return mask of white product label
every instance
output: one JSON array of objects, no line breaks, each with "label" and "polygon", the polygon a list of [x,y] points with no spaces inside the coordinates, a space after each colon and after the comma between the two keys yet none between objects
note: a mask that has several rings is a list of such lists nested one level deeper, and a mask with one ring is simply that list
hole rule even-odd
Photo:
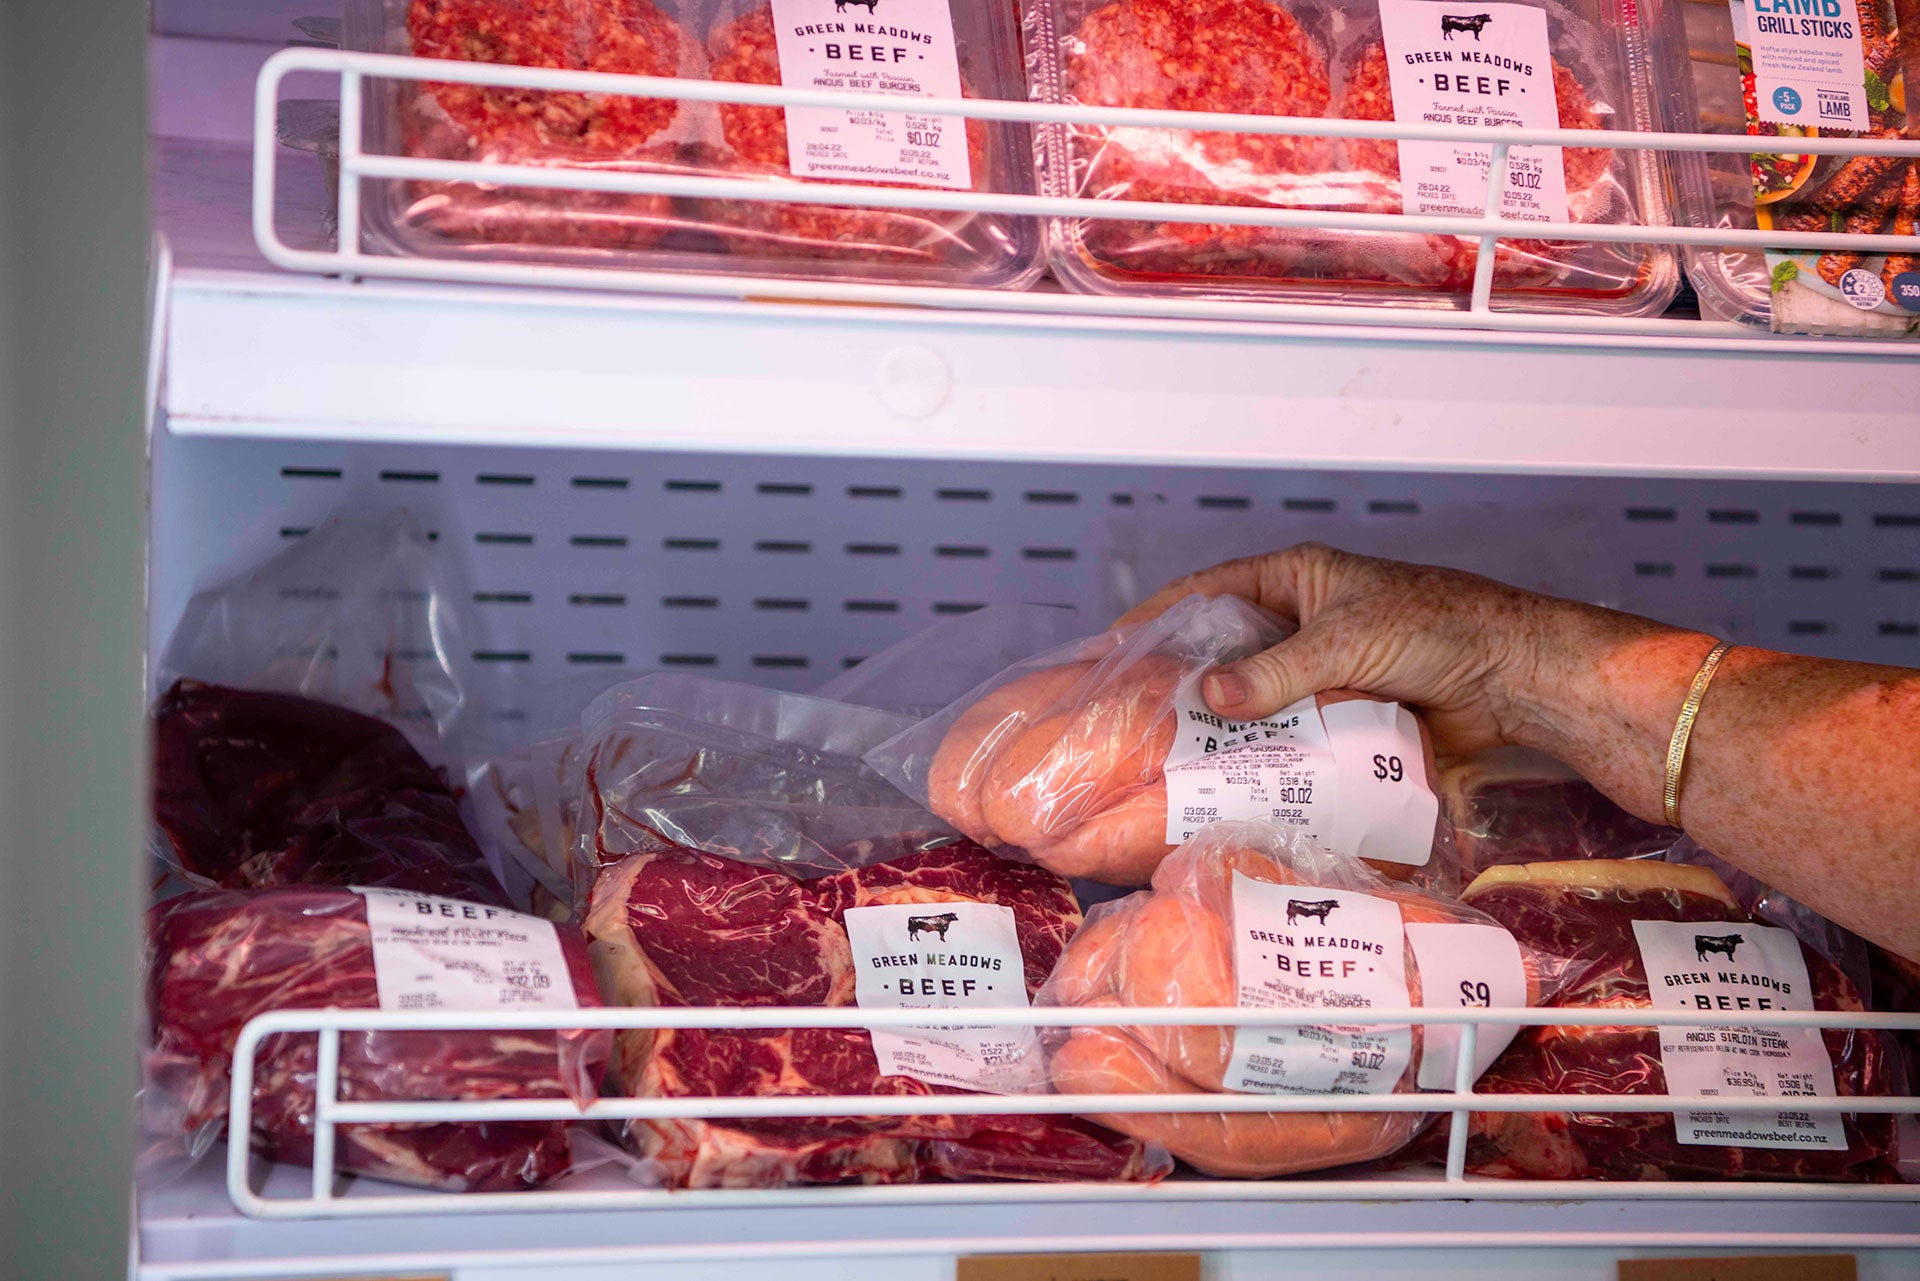
[{"label": "white product label", "polygon": [[[855,967],[855,1000],[861,1008],[893,1009],[1025,1008],[1029,1004],[1014,912],[1006,906],[974,902],[884,904],[846,910],[844,918]],[[935,1084],[1013,1094],[1039,1088],[1044,1076],[1036,1029],[964,1025],[870,1029],[881,1072]]]},{"label": "white product label", "polygon": [[1416,866],[1424,865],[1430,856],[1440,803],[1426,775],[1419,727],[1411,711],[1396,703],[1351,700],[1326,706],[1320,712],[1333,752],[1337,774],[1336,804],[1329,846],[1354,856]]},{"label": "white product label", "polygon": [[1164,767],[1168,796],[1167,843],[1180,844],[1213,821],[1265,820],[1296,831],[1332,849],[1360,857],[1419,866],[1430,858],[1438,804],[1425,773],[1419,729],[1411,713],[1400,706],[1356,700],[1319,709],[1311,696],[1262,720],[1234,723],[1208,710],[1196,681],[1183,686],[1174,699],[1179,728]]},{"label": "white product label", "polygon": [[[1655,1009],[1688,1009],[1724,1014],[1745,1011],[1814,1010],[1806,962],[1790,930],[1740,923],[1635,921],[1633,925]],[[1817,1029],[1667,1026],[1659,1029],[1662,1064],[1670,1093],[1743,1097],[1834,1097],[1836,1092],[1831,1063]],[[1788,1111],[1773,1113],[1695,1111],[1675,1113],[1677,1139],[1684,1144],[1765,1148],[1845,1148],[1841,1117]]]},{"label": "white product label", "polygon": [[[1378,0],[1396,121],[1498,127],[1553,128],[1559,124],[1547,16],[1543,9],[1523,4],[1458,4],[1428,0]],[[1403,211],[1412,214],[1479,216],[1485,213],[1491,150],[1466,143],[1399,141]],[[1517,145],[1509,150],[1500,213],[1527,221],[1568,221],[1568,206],[1561,148]]]},{"label": "white product label", "polygon": [[455,1010],[574,1009],[579,1005],[554,924],[541,918],[461,900],[385,888],[352,887],[365,898],[380,1008],[398,1010]]},{"label": "white product label", "polygon": [[[960,98],[963,94],[949,0],[771,0],[781,81],[784,86],[914,97]],[[785,109],[790,169],[795,175],[843,181],[910,184],[965,189],[972,185],[965,120],[910,111],[852,110],[793,106]]]},{"label": "white product label", "polygon": [[1735,41],[1749,50],[1755,81],[1755,101],[1759,118],[1769,123],[1854,131],[1870,129],[1863,51],[1854,0],[1732,0]]},{"label": "white product label", "polygon": [[[1421,980],[1421,1006],[1435,1008],[1522,1008],[1528,1005],[1526,974],[1519,947],[1510,933],[1497,925],[1473,923],[1409,923],[1405,927]],[[1428,1027],[1415,1083],[1422,1089],[1452,1089],[1456,1082],[1461,1030],[1458,1026]],[[1515,1037],[1518,1027],[1478,1023],[1472,1076],[1476,1081]]]},{"label": "white product label", "polygon": [[[1322,1007],[1347,1010],[1408,1005],[1403,928],[1398,904],[1359,892],[1263,882],[1236,872],[1232,880],[1236,1004],[1244,1009]],[[1253,1093],[1392,1093],[1410,1061],[1411,1029],[1341,1024],[1276,1028],[1237,1028],[1224,1083],[1229,1090]]]}]

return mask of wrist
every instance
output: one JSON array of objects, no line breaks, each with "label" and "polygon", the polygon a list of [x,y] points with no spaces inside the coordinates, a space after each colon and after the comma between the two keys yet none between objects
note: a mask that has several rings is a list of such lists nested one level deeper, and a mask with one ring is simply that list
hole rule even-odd
[{"label": "wrist", "polygon": [[1546,611],[1532,620],[1532,662],[1523,664],[1509,700],[1511,723],[1504,728],[1509,740],[1565,761],[1634,814],[1655,822],[1662,820],[1666,754],[1675,722],[1699,663],[1717,642],[1713,636],[1589,606],[1569,605],[1564,610]]}]

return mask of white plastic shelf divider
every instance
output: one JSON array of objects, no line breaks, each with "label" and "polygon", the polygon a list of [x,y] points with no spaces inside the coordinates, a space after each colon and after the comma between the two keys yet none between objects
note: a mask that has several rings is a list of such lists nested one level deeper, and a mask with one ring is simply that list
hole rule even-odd
[{"label": "white plastic shelf divider", "polygon": [[165,410],[174,433],[311,439],[992,460],[1672,476],[1911,480],[1920,477],[1920,419],[1903,409],[1920,401],[1920,363],[1835,349],[1803,354],[1744,347],[1719,353],[1650,338],[1591,339],[1508,333],[1413,335],[1388,327],[1311,326],[830,306],[320,278],[185,268],[169,282]]}]

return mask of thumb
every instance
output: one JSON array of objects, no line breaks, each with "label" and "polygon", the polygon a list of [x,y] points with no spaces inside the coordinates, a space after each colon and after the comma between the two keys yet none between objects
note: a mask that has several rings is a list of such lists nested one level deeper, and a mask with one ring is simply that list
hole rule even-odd
[{"label": "thumb", "polygon": [[1213,712],[1236,720],[1258,719],[1324,689],[1336,688],[1341,682],[1331,660],[1332,650],[1325,632],[1310,625],[1284,642],[1240,661],[1220,667],[1206,677],[1201,691]]}]

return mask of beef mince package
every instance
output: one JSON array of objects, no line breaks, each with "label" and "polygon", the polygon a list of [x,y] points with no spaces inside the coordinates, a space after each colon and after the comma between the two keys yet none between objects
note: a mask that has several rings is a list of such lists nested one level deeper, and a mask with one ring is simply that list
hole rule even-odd
[{"label": "beef mince package", "polygon": [[[1157,866],[1150,890],[1094,908],[1041,995],[1043,1002],[1080,1008],[1198,1006],[1338,1009],[1345,1012],[1410,1005],[1516,1007],[1539,1003],[1539,967],[1494,919],[1445,897],[1387,881],[1358,860],[1333,853],[1270,824],[1222,822],[1208,827]],[[1458,1029],[1342,1025],[1295,1027],[1073,1027],[1051,1045],[1050,1072],[1053,1088],[1065,1094],[1302,1093],[1379,1094],[1454,1088],[1459,1044]],[[1158,1142],[1203,1172],[1230,1177],[1268,1177],[1385,1158],[1409,1142],[1431,1119],[1424,1113],[1295,1112],[1119,1114],[1097,1118],[1139,1138]],[[1491,1064],[1515,1029],[1481,1026],[1474,1068]]]},{"label": "beef mince package", "polygon": [[[1789,149],[1794,139],[1815,137],[1911,139],[1904,75],[1920,66],[1920,40],[1912,31],[1920,13],[1902,0],[1840,0],[1784,7],[1761,0],[1729,0],[1727,6],[1688,6],[1689,92],[1677,128],[1750,135]],[[1920,212],[1920,161],[1890,156],[1843,157],[1783,151],[1689,155],[1679,163],[1681,204],[1687,223],[1702,227],[1914,236]],[[1738,250],[1701,247],[1688,249],[1687,270],[1708,313],[1785,332],[1898,337],[1920,333],[1920,248],[1886,254],[1809,250]]]},{"label": "beef mince package", "polygon": [[[1020,97],[1024,90],[1011,8],[945,0],[707,0],[377,0],[351,0],[346,28],[347,47],[417,56],[575,70],[877,93],[911,98]],[[443,83],[375,81],[365,103],[374,150],[419,158],[746,180],[776,190],[810,182],[871,184],[894,189],[1030,191],[1030,141],[1024,126],[921,113],[708,103]],[[1039,232],[1031,221],[986,214],[505,186],[468,182],[394,180],[369,184],[364,231],[381,246],[397,253],[912,283],[1021,287],[1039,271]]]},{"label": "beef mince package", "polygon": [[[600,1004],[584,941],[576,930],[489,905],[394,889],[193,890],[150,909],[146,950],[148,1046],[141,1110],[145,1127],[170,1149],[198,1156],[225,1130],[235,1040],[248,1019],[269,1010],[322,1008],[505,1011],[590,1008]],[[607,1032],[502,1033],[484,1031],[347,1033],[340,1040],[339,1095],[350,1101],[592,1097],[609,1052]],[[571,1166],[568,1125],[543,1121],[339,1126],[335,1161],[340,1172],[450,1191],[498,1191],[541,1185]],[[254,1066],[252,1146],[270,1158],[304,1164],[312,1162],[317,1037],[282,1033],[263,1040]]]},{"label": "beef mince package", "polygon": [[[1035,94],[1044,100],[1105,106],[1364,120],[1582,129],[1660,127],[1664,88],[1652,49],[1681,41],[1673,0],[1547,0],[1462,7],[1429,0],[1040,0],[1026,7],[1026,44]],[[1484,215],[1490,150],[1460,144],[1329,139],[1135,127],[1051,126],[1041,131],[1039,165],[1048,194],[1235,207],[1474,217]],[[1262,228],[1203,223],[1091,218],[1053,221],[1047,251],[1054,274],[1072,289],[1105,293],[1181,293],[1294,301],[1463,307],[1472,289],[1478,240],[1399,231]],[[1646,315],[1660,312],[1678,288],[1679,265],[1668,247],[1507,238],[1499,243],[1492,271],[1497,306],[1593,314]],[[1524,221],[1664,225],[1666,171],[1657,153],[1525,146],[1510,151],[1500,212]]]},{"label": "beef mince package", "polygon": [[[608,998],[627,1005],[911,1008],[1022,1007],[1051,971],[1081,918],[1068,884],[1042,868],[1012,863],[964,841],[806,880],[777,865],[682,849],[636,854],[601,872],[586,923]],[[930,1116],[636,1121],[629,1136],[663,1182],[676,1187],[758,1187],[827,1183],[898,1183],[935,1179],[1108,1180],[1158,1178],[1168,1171],[1165,1155],[1078,1117],[1034,1115]],[[901,1029],[723,1029],[620,1033],[615,1075],[627,1093],[645,1097],[894,1095],[935,1096],[972,1091],[1018,1093],[1044,1088],[1044,1059],[1032,1028],[938,1026]]]},{"label": "beef mince package", "polygon": [[[1476,1087],[1486,1093],[1672,1094],[1781,1099],[1777,1110],[1631,1113],[1580,1113],[1474,1113],[1467,1155],[1469,1171],[1512,1178],[1845,1180],[1890,1178],[1894,1142],[1892,1117],[1795,1112],[1790,1098],[1893,1094],[1893,1060],[1885,1033],[1841,1029],[1640,1027],[1620,1026],[1524,1028]],[[1595,860],[1494,867],[1478,876],[1461,900],[1501,924],[1538,957],[1552,989],[1545,1006],[1621,1008],[1698,1009],[1721,1017],[1744,1010],[1861,1010],[1863,996],[1839,966],[1787,929],[1754,922],[1719,878],[1705,867],[1648,860]]]},{"label": "beef mince package", "polygon": [[1214,666],[1266,649],[1288,633],[1278,620],[1239,598],[1193,596],[1148,623],[1068,643],[1016,664],[945,709],[868,753],[867,761],[977,842],[1022,850],[1055,873],[1118,885],[1144,885],[1170,850],[1212,821],[1267,819],[1372,862],[1392,876],[1445,880],[1452,855],[1435,851],[1448,839],[1438,814],[1430,740],[1419,718],[1403,706],[1339,692],[1321,694],[1248,724],[1225,721],[1208,710],[1201,695],[1201,680]]}]

